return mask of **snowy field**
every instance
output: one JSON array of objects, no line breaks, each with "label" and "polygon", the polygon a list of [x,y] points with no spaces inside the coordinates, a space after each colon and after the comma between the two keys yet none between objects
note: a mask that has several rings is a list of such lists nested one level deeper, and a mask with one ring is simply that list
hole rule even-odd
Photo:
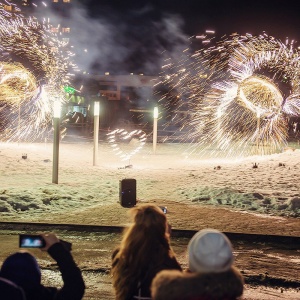
[{"label": "snowy field", "polygon": [[[290,235],[289,231],[291,226],[295,227],[291,234],[296,236],[299,231],[300,201],[299,175],[300,169],[300,150],[294,148],[286,149],[281,153],[265,156],[255,156],[244,158],[213,158],[207,153],[201,157],[188,155],[188,145],[178,144],[158,144],[154,155],[152,144],[148,143],[129,161],[123,161],[115,155],[109,143],[99,142],[98,165],[93,167],[93,143],[76,141],[72,143],[61,142],[60,151],[58,184],[52,184],[53,143],[18,144],[0,143],[0,220],[87,224],[123,225],[122,220],[127,220],[124,209],[117,203],[119,199],[119,180],[126,178],[135,178],[137,182],[137,198],[142,202],[153,202],[153,199],[162,199],[169,203],[174,202],[185,205],[176,205],[180,210],[177,214],[171,211],[167,218],[176,224],[175,219],[180,220],[183,213],[183,229],[189,229],[190,224],[196,224],[197,229],[201,227],[194,218],[205,218],[205,214],[198,215],[194,207],[211,207],[209,219],[217,218],[215,228],[222,230],[224,223],[233,223],[233,231],[259,232],[269,232],[272,227],[288,227],[286,232],[278,228],[280,234]],[[110,277],[94,270],[110,268],[110,254],[115,242],[107,243],[108,250],[104,250],[103,242],[96,246],[93,243],[93,233],[84,233],[83,239],[77,236],[71,237],[69,232],[63,238],[74,243],[74,256],[83,272],[87,287],[85,299],[114,298]],[[273,278],[283,278],[287,273],[290,280],[298,280],[297,268],[289,267],[293,262],[280,250],[274,257],[268,246],[258,254],[256,248],[248,253],[237,247],[237,266],[243,270],[245,275],[267,272]],[[243,299],[298,299],[298,290],[246,286]],[[52,263],[41,254],[36,253],[42,264],[48,265],[43,271],[43,278],[47,284],[57,285],[61,284],[60,274],[47,267]],[[261,217],[248,219],[258,223],[258,226],[240,225],[240,220],[249,218],[249,214]],[[138,146],[134,141],[126,145],[120,145],[121,152],[128,153]],[[175,248],[181,263],[185,263],[185,244],[181,250]],[[10,236],[12,249],[17,249],[17,236]],[[218,209],[223,207],[228,210],[242,212],[235,214],[225,214]],[[5,243],[3,257],[10,251]],[[188,214],[184,214],[183,206],[189,206]],[[262,252],[267,255],[268,261],[262,260]],[[261,262],[248,265],[251,261],[257,261]],[[255,163],[258,168],[252,168]]]},{"label": "snowy field", "polygon": [[[30,144],[18,143],[0,143],[0,172],[1,176],[0,187],[0,212],[2,217],[11,218],[16,221],[26,216],[33,216],[45,212],[67,212],[74,209],[78,210],[99,205],[107,205],[118,202],[119,196],[119,180],[126,178],[135,178],[137,182],[137,196],[138,200],[162,199],[196,205],[212,205],[269,215],[300,217],[300,150],[295,147],[284,149],[281,153],[263,156],[254,156],[243,158],[214,158],[207,156],[188,155],[186,150],[189,145],[175,144],[158,144],[154,155],[152,143],[147,143],[142,149],[129,160],[123,161],[114,153],[110,143],[99,142],[98,165],[93,167],[93,142],[60,143],[58,184],[52,184],[52,177],[53,146],[51,142]],[[129,144],[119,145],[122,153],[130,153],[139,145],[139,141],[133,140]],[[254,164],[258,167],[253,168]]]}]

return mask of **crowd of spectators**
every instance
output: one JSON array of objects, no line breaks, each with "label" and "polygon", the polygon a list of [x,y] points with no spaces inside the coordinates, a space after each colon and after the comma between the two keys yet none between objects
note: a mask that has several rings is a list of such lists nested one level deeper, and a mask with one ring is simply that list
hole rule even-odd
[{"label": "crowd of spectators", "polygon": [[[188,245],[187,251],[188,269],[183,271],[170,244],[170,236],[171,228],[164,213],[161,208],[155,205],[144,204],[129,209],[133,220],[132,224],[124,230],[120,245],[112,252],[112,264],[111,269],[112,281],[116,300],[226,300],[234,300],[242,296],[244,283],[242,274],[233,266],[234,260],[232,245],[228,238],[222,233],[214,229],[202,229],[193,236]],[[45,244],[41,250],[47,252],[57,262],[63,281],[62,288],[48,287],[41,284],[41,270],[35,257],[27,251],[19,251],[7,257],[3,263],[0,272],[0,299],[5,300],[78,300],[83,299],[85,290],[85,284],[80,270],[74,260],[70,251],[58,238],[55,234],[41,234]],[[100,294],[98,299],[102,299]]]}]

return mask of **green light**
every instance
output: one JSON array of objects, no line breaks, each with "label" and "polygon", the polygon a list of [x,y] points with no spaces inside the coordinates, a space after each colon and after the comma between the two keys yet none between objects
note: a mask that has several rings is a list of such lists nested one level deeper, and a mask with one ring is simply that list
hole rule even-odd
[{"label": "green light", "polygon": [[69,94],[74,94],[75,93],[75,89],[74,88],[69,86],[65,86],[64,89],[65,92]]}]

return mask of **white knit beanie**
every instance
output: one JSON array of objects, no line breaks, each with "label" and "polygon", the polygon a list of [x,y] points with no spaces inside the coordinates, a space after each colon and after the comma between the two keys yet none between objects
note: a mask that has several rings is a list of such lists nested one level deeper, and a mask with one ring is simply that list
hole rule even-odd
[{"label": "white knit beanie", "polygon": [[193,236],[188,245],[188,252],[189,268],[191,272],[208,273],[212,272],[215,273],[226,271],[230,269],[233,263],[233,252],[231,243],[227,237],[222,233],[217,230],[211,229],[205,229],[198,232]]}]

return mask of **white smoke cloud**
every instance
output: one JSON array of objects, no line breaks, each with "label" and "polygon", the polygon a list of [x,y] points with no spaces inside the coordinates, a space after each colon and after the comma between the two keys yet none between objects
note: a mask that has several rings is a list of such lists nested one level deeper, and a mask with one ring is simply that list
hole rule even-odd
[{"label": "white smoke cloud", "polygon": [[99,74],[106,72],[124,74],[133,73],[142,73],[146,75],[157,75],[166,56],[175,57],[181,53],[183,49],[187,47],[188,43],[188,38],[183,32],[182,28],[184,24],[182,19],[177,15],[163,15],[161,12],[160,16],[152,19],[148,16],[155,10],[152,6],[148,5],[143,6],[139,9],[128,10],[123,14],[119,11],[106,7],[100,8],[104,13],[96,18],[91,18],[86,8],[77,1],[71,3],[69,11],[62,11],[63,16],[59,16],[56,10],[52,10],[50,5],[41,9],[38,17],[50,18],[50,23],[55,26],[65,24],[71,28],[70,37],[70,43],[73,47],[73,51],[75,54],[74,60],[80,69]]}]

